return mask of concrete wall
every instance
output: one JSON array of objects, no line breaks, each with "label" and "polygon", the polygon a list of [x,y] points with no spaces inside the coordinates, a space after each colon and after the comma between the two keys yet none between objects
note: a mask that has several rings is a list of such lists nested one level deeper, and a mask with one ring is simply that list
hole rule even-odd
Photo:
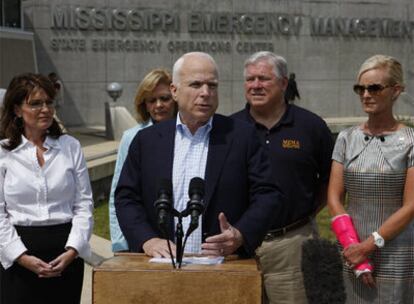
[{"label": "concrete wall", "polygon": [[[229,114],[242,108],[245,102],[243,95],[243,63],[248,54],[265,47],[287,58],[290,72],[295,72],[302,99],[299,104],[325,117],[363,116],[357,97],[352,91],[356,73],[361,63],[368,57],[377,53],[389,54],[398,58],[404,64],[407,92],[397,104],[397,114],[402,115],[414,115],[414,2],[410,0],[322,0],[314,1],[284,0],[151,0],[81,0],[25,0],[23,4],[25,29],[34,30],[38,59],[39,71],[45,73],[56,71],[63,80],[65,91],[65,104],[59,110],[60,117],[67,125],[104,124],[104,101],[109,100],[105,90],[107,83],[116,81],[124,85],[124,92],[119,101],[133,111],[132,103],[137,84],[146,73],[153,68],[161,66],[171,68],[173,62],[184,52],[185,48],[171,48],[184,41],[188,43],[202,42],[212,48],[211,43],[230,45],[230,50],[211,51],[220,68],[220,113]],[[153,31],[131,30],[96,30],[103,24],[102,19],[94,19],[95,29],[92,23],[92,9],[109,13],[114,9],[163,14],[169,13],[179,21],[166,33],[155,25]],[[202,17],[214,15],[234,16],[245,28],[241,32],[227,33],[224,25],[221,33],[208,33],[202,30],[189,32],[188,20],[193,13],[201,13]],[[349,33],[335,33],[326,27],[323,35],[312,32],[312,25],[316,18],[329,18],[354,24],[355,30]],[[149,49],[121,50],[116,47],[105,51],[97,47],[111,39],[116,43],[128,40],[132,43],[152,42],[161,49]],[[262,33],[261,21],[272,16],[282,17],[279,32]],[[68,29],[64,29],[63,20],[55,14],[66,10],[73,12],[74,19],[68,21]],[[265,16],[254,23],[256,35],[249,32],[249,22],[258,14]],[[53,17],[59,24],[53,29]],[[75,9],[80,7],[80,14],[76,15]],[[401,23],[406,31],[401,32]],[[122,21],[116,26],[123,27]],[[385,23],[388,27],[380,27]]]},{"label": "concrete wall", "polygon": [[33,33],[12,29],[0,28],[0,88],[7,88],[10,81],[15,75],[26,72],[37,72],[37,67]]}]

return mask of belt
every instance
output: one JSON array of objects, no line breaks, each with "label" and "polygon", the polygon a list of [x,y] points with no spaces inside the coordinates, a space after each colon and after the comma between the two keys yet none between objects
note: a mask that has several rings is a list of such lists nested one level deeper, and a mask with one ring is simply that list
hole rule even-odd
[{"label": "belt", "polygon": [[307,216],[292,223],[284,227],[268,231],[264,238],[264,241],[269,241],[277,237],[285,235],[286,233],[299,228],[309,223],[314,218],[311,216]]}]

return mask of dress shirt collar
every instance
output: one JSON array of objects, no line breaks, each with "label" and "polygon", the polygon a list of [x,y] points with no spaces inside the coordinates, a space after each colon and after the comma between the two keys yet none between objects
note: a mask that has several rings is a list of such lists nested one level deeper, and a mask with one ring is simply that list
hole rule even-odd
[{"label": "dress shirt collar", "polygon": [[60,143],[58,139],[55,139],[47,135],[44,143],[44,147],[48,149],[50,148],[57,149],[61,149],[61,147]]},{"label": "dress shirt collar", "polygon": [[142,128],[148,127],[151,126],[155,124],[153,120],[152,119],[151,117],[150,119],[142,123]]},{"label": "dress shirt collar", "polygon": [[[51,148],[56,149],[60,149],[61,147],[59,142],[58,139],[54,139],[49,136],[46,136],[46,138],[43,144],[43,146],[49,150]],[[22,138],[20,145],[15,148],[12,152],[16,152],[23,148],[27,146],[34,146],[34,144],[30,141],[23,135],[21,135],[21,140]]]},{"label": "dress shirt collar", "polygon": [[[191,135],[191,133],[187,126],[181,121],[180,115],[178,112],[177,117],[176,124],[176,128],[179,132],[184,133],[190,132]],[[212,128],[212,124],[214,115],[211,117],[210,117],[206,124],[197,129],[196,133],[200,132],[199,131],[199,130],[203,130],[204,134],[208,134],[211,130]]]}]

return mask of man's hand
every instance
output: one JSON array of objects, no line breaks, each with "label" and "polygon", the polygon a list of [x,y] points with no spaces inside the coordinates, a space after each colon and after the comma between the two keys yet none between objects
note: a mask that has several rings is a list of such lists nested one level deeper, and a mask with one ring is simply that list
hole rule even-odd
[{"label": "man's hand", "polygon": [[[171,257],[169,251],[167,241],[166,239],[157,238],[153,238],[146,241],[143,245],[143,249],[145,254],[152,257],[158,257],[156,258],[162,257],[169,258]],[[168,240],[171,246],[173,257],[175,257],[176,253],[176,245],[172,242]]]},{"label": "man's hand", "polygon": [[[53,260],[54,261],[49,262],[49,265],[52,266],[52,270],[56,272],[60,275],[65,270],[68,265],[73,262],[73,261],[78,255],[77,251],[73,248],[69,248],[66,252],[63,253]],[[41,277],[43,276],[38,276]]]},{"label": "man's hand", "polygon": [[243,243],[243,238],[239,230],[234,227],[230,225],[224,213],[220,213],[218,218],[220,226],[221,233],[217,235],[206,238],[206,242],[201,245],[203,255],[216,256],[224,256],[229,255],[235,252]]},{"label": "man's hand", "polygon": [[56,277],[60,275],[60,272],[53,269],[52,265],[51,265],[36,257],[28,254],[24,253],[16,260],[19,265],[37,274],[39,276],[37,277],[46,278]]}]

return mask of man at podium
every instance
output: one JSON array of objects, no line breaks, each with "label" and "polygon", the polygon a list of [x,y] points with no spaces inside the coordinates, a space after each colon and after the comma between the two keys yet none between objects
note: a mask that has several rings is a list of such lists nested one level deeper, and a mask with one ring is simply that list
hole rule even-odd
[{"label": "man at podium", "polygon": [[[115,207],[120,226],[132,252],[142,252],[155,257],[170,257],[167,244],[158,226],[158,216],[154,203],[157,199],[157,188],[160,180],[172,180],[173,208],[181,212],[185,209],[188,201],[188,191],[190,180],[197,176],[205,180],[204,209],[200,217],[200,225],[188,238],[185,252],[207,255],[223,256],[235,253],[244,256],[253,256],[255,250],[261,243],[272,222],[280,212],[282,202],[280,189],[272,182],[269,159],[260,143],[254,127],[242,121],[237,121],[215,113],[218,106],[218,70],[214,59],[206,53],[195,52],[185,54],[176,61],[173,68],[173,82],[171,86],[172,95],[178,105],[178,114],[175,119],[159,123],[138,133],[132,142],[120,176],[115,195]],[[175,253],[174,222],[170,214],[168,234],[170,245]],[[190,224],[190,217],[183,219],[183,227],[185,232]]]}]

